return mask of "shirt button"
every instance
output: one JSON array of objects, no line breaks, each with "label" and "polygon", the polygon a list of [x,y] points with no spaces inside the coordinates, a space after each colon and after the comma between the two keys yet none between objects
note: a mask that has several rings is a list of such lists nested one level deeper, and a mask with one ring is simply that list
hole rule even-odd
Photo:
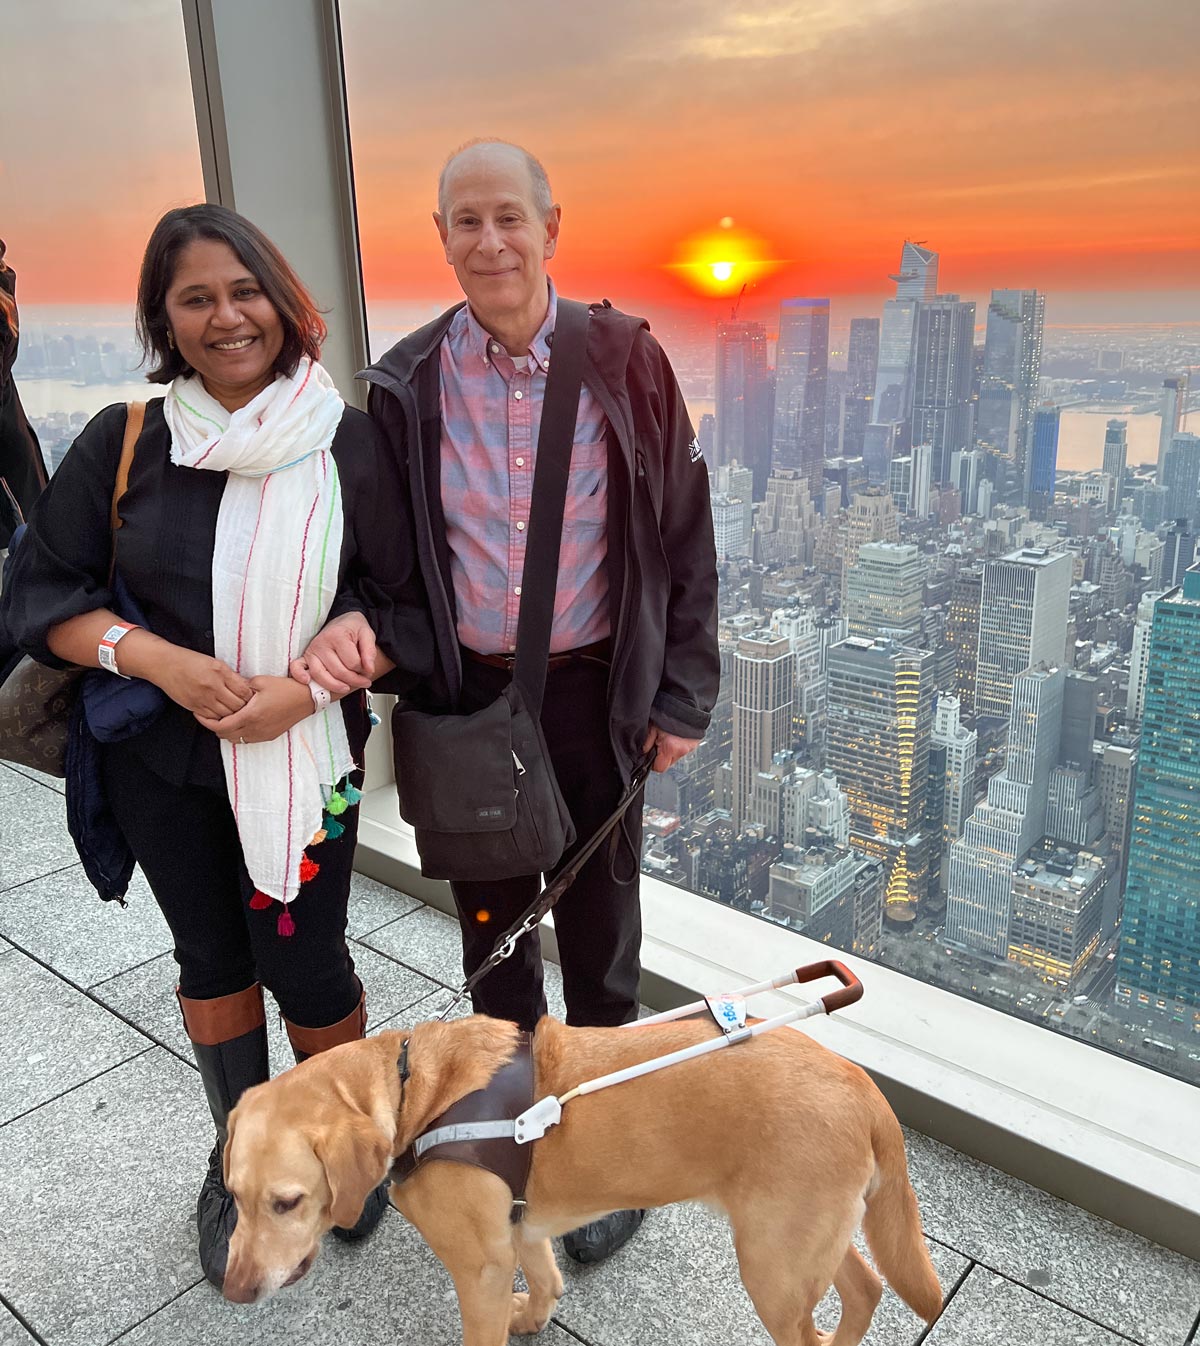
[{"label": "shirt button", "polygon": [[525,527],[525,523],[522,521],[518,521],[516,525],[518,531],[524,531]]},{"label": "shirt button", "polygon": [[522,591],[521,586],[517,585],[514,589],[514,595],[520,596]]},{"label": "shirt button", "polygon": [[492,342],[490,346],[490,349],[493,354],[497,354],[500,353],[500,347],[498,343]]},{"label": "shirt button", "polygon": [[517,467],[523,467],[525,464],[525,459],[522,457],[518,457],[514,460]]},{"label": "shirt button", "polygon": [[523,396],[521,389],[515,390],[513,395],[516,400],[521,400]]}]

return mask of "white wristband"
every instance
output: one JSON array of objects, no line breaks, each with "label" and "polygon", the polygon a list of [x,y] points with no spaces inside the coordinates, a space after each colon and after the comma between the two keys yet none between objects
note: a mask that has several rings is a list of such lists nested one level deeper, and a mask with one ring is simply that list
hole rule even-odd
[{"label": "white wristband", "polygon": [[331,693],[314,680],[308,684],[315,708],[315,712],[326,710],[332,703]]},{"label": "white wristband", "polygon": [[135,624],[119,622],[109,627],[101,638],[98,647],[97,656],[100,667],[118,676],[128,677],[121,673],[117,665],[115,649],[119,641],[129,632],[138,628]]}]

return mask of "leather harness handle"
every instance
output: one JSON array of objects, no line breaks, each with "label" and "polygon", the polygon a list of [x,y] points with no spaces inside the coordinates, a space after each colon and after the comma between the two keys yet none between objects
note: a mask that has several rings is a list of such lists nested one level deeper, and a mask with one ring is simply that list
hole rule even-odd
[{"label": "leather harness handle", "polygon": [[846,1007],[858,1001],[863,995],[863,983],[842,963],[835,960],[825,960],[795,969],[796,983],[804,983],[832,976],[842,983],[842,989],[821,997],[821,1003],[827,1014]]}]

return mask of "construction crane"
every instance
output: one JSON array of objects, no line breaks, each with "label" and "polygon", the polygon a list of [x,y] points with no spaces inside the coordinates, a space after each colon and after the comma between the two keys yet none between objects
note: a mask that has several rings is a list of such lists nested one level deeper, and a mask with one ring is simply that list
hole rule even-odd
[{"label": "construction crane", "polygon": [[736,321],[742,300],[745,294],[747,287],[747,283],[743,283],[736,300],[731,310],[730,321]]}]

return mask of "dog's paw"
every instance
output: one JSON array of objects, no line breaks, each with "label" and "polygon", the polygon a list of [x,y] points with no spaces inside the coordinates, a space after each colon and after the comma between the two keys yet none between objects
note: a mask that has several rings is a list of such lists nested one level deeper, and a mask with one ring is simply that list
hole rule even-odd
[{"label": "dog's paw", "polygon": [[514,1292],[509,1329],[511,1335],[531,1335],[541,1331],[549,1321],[549,1314],[539,1320],[535,1317],[530,1305],[530,1294],[523,1292]]}]

